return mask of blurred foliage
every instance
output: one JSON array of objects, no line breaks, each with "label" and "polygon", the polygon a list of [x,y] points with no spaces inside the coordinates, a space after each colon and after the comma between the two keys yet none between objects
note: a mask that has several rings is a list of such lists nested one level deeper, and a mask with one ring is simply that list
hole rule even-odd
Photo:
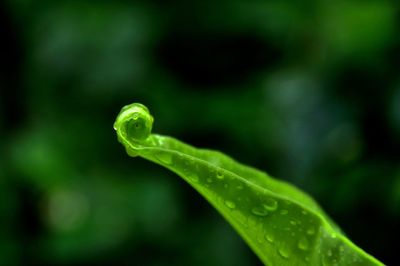
[{"label": "blurred foliage", "polygon": [[170,173],[143,160],[131,160],[118,143],[112,125],[121,106],[139,101],[147,105],[156,117],[154,132],[175,136],[193,145],[221,150],[244,163],[258,167],[277,177],[288,180],[313,195],[356,244],[389,265],[398,265],[396,233],[400,218],[400,72],[399,3],[390,0],[346,1],[275,1],[203,3],[176,1],[163,2],[159,1],[52,1],[8,0],[0,3],[0,14],[2,43],[0,113],[0,265],[10,265],[91,263],[129,265],[260,265],[258,261],[227,223],[187,185]]}]

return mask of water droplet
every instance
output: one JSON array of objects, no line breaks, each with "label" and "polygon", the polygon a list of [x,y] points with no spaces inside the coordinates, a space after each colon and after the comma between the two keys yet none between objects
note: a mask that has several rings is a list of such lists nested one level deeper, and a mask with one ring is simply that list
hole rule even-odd
[{"label": "water droplet", "polygon": [[224,185],[225,190],[226,189],[228,188],[228,184],[226,182]]},{"label": "water droplet", "polygon": [[136,120],[139,118],[139,114],[138,113],[134,113],[132,117],[135,121]]},{"label": "water droplet", "polygon": [[310,227],[307,231],[307,234],[312,235],[316,232],[315,231],[314,227]]},{"label": "water droplet", "polygon": [[228,200],[224,202],[227,207],[231,209],[232,209],[236,208],[236,204],[234,202],[230,201],[229,202]]},{"label": "water droplet", "polygon": [[192,181],[194,182],[198,182],[199,180],[199,179],[198,175],[193,173],[194,174],[192,174],[189,176]]},{"label": "water droplet", "polygon": [[268,211],[266,210],[264,206],[256,206],[258,207],[253,207],[251,210],[251,211],[254,215],[261,216],[266,216],[268,215]]},{"label": "water droplet", "polygon": [[268,242],[273,243],[274,242],[274,238],[273,235],[267,233],[266,235],[265,233],[265,238]]},{"label": "water droplet", "polygon": [[207,178],[207,182],[210,183],[212,183],[212,179],[211,178]]},{"label": "water droplet", "polygon": [[281,246],[278,250],[278,254],[283,258],[288,259],[289,257],[289,251],[287,247],[285,246]]},{"label": "water droplet", "polygon": [[302,250],[308,250],[309,246],[309,242],[307,238],[303,237],[299,240],[298,244],[298,248]]},{"label": "water droplet", "polygon": [[236,188],[240,190],[243,189],[243,185],[238,185]]},{"label": "water droplet", "polygon": [[330,258],[332,255],[332,251],[330,250],[328,250],[327,254]]},{"label": "water droplet", "polygon": [[264,240],[261,236],[257,236],[257,239],[258,243],[263,244],[265,241]]},{"label": "water droplet", "polygon": [[162,153],[159,153],[155,155],[158,160],[163,163],[168,164],[168,165],[172,163],[172,158],[171,154],[164,152],[160,152]]},{"label": "water droplet", "polygon": [[280,214],[283,215],[289,214],[288,213],[288,211],[286,210],[281,210]]},{"label": "water droplet", "polygon": [[222,171],[221,170],[217,170],[216,178],[217,177],[219,179],[223,179],[224,177],[224,175]]},{"label": "water droplet", "polygon": [[263,205],[265,209],[266,209],[271,212],[275,211],[278,207],[278,203],[275,199],[271,198],[267,198],[264,203]]},{"label": "water droplet", "polygon": [[296,221],[292,220],[290,222],[291,225],[295,226],[297,224]]},{"label": "water droplet", "polygon": [[344,250],[345,250],[343,246],[340,246],[339,248],[340,252],[344,252]]},{"label": "water droplet", "polygon": [[304,210],[302,210],[302,214],[305,215],[307,215],[307,212]]}]

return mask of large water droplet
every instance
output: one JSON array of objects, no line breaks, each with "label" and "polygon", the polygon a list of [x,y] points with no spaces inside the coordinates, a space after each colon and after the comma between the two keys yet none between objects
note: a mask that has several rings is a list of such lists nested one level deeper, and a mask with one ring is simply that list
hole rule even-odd
[{"label": "large water droplet", "polygon": [[172,155],[168,153],[164,152],[160,152],[162,153],[158,153],[155,155],[158,160],[163,163],[168,164],[168,165],[172,163]]},{"label": "large water droplet", "polygon": [[234,202],[226,200],[225,202],[224,202],[227,207],[231,209],[232,209],[236,208],[236,204]]},{"label": "large water droplet", "polygon": [[298,248],[302,250],[308,250],[309,246],[309,242],[307,238],[303,237],[299,240],[298,244]]},{"label": "large water droplet", "polygon": [[288,259],[289,257],[289,251],[287,247],[285,246],[281,246],[278,250],[278,254],[283,258]]},{"label": "large water droplet", "polygon": [[224,175],[222,171],[221,170],[217,170],[216,177],[219,179],[223,179],[224,177]]}]

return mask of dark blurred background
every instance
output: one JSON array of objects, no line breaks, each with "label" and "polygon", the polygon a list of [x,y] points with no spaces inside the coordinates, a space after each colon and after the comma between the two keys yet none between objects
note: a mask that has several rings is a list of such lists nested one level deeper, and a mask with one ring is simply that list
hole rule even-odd
[{"label": "dark blurred background", "polygon": [[148,106],[155,118],[154,132],[174,136],[193,145],[221,150],[242,162],[266,171],[272,175],[291,182],[311,194],[326,210],[356,244],[388,265],[399,265],[398,237],[400,222],[400,4],[395,0],[359,0],[259,1],[249,3],[230,1],[196,3],[189,1],[83,1],[7,0],[0,3],[1,72],[0,76],[0,265],[66,265],[71,264],[240,266],[261,264],[240,238],[215,210],[181,179],[168,171],[147,161],[128,157],[116,138],[112,125],[120,107],[138,101]]}]

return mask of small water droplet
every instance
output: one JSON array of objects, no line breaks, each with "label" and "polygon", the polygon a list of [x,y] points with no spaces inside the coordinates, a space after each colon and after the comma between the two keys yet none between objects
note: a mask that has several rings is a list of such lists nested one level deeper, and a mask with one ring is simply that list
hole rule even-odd
[{"label": "small water droplet", "polygon": [[258,243],[263,244],[265,241],[264,240],[261,236],[257,236],[257,239]]},{"label": "small water droplet", "polygon": [[169,154],[165,152],[160,152],[162,153],[159,153],[155,155],[158,160],[163,163],[168,164],[168,165],[172,163],[172,158],[171,154]]},{"label": "small water droplet", "polygon": [[316,232],[315,231],[314,227],[310,227],[307,231],[307,234],[312,235]]},{"label": "small water droplet", "polygon": [[309,246],[309,242],[307,238],[303,237],[299,240],[298,244],[298,248],[302,250],[308,250]]},{"label": "small water droplet", "polygon": [[332,255],[332,251],[330,250],[328,250],[327,254],[330,258]]},{"label": "small water droplet", "polygon": [[243,185],[238,185],[236,188],[240,190],[243,189]]},{"label": "small water droplet", "polygon": [[211,178],[207,178],[207,182],[210,183],[212,183],[212,179]]},{"label": "small water droplet", "polygon": [[273,235],[272,235],[268,233],[266,233],[264,237],[268,242],[273,243],[274,242],[274,238]]},{"label": "small water droplet", "polygon": [[278,254],[283,258],[288,259],[289,257],[289,251],[287,247],[285,246],[281,246],[278,250]]},{"label": "small water droplet", "polygon": [[340,252],[344,252],[344,250],[345,250],[343,246],[340,246],[339,248]]},{"label": "small water droplet", "polygon": [[134,113],[132,117],[134,119],[132,120],[137,120],[139,118],[139,114],[138,113]]},{"label": "small water droplet", "polygon": [[289,214],[288,213],[288,211],[286,210],[281,210],[280,214],[283,215]]},{"label": "small water droplet", "polygon": [[278,203],[275,199],[271,198],[267,198],[264,203],[263,205],[265,209],[266,209],[271,212],[276,211],[278,207]]},{"label": "small water droplet", "polygon": [[224,202],[227,207],[231,209],[232,209],[236,208],[236,204],[234,202],[230,201],[229,202],[228,200]]},{"label": "small water droplet", "polygon": [[217,170],[216,177],[219,179],[223,179],[224,177],[224,175],[222,171],[221,170]]},{"label": "small water droplet", "polygon": [[226,189],[228,188],[228,184],[226,182],[224,185],[225,190]]},{"label": "small water droplet", "polygon": [[307,212],[304,210],[302,210],[302,214],[305,215],[307,215]]},{"label": "small water droplet", "polygon": [[268,211],[266,210],[264,206],[256,206],[258,207],[253,207],[251,210],[251,211],[254,215],[261,216],[266,216],[268,215]]},{"label": "small water droplet", "polygon": [[194,174],[190,174],[190,176],[189,176],[192,181],[197,183],[199,180],[199,179],[198,175],[193,173]]},{"label": "small water droplet", "polygon": [[292,220],[290,222],[291,225],[295,226],[297,224],[296,221]]}]

